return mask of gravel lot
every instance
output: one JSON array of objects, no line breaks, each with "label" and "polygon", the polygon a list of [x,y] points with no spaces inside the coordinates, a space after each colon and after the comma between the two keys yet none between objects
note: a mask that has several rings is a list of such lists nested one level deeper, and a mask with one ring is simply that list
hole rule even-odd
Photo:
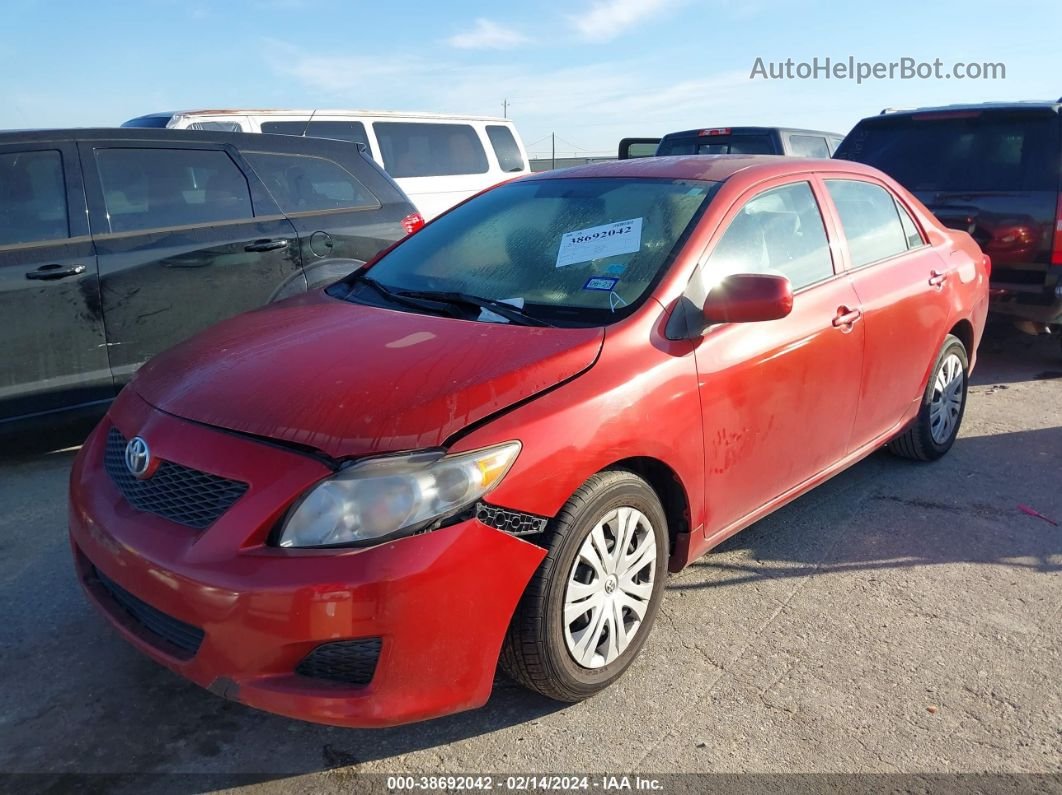
[{"label": "gravel lot", "polygon": [[120,640],[86,604],[73,577],[65,529],[65,486],[73,450],[34,455],[8,450],[0,466],[0,600],[6,607],[0,637],[0,771],[41,774],[21,781],[32,789],[66,790],[65,773],[155,774],[196,773],[201,777],[167,778],[168,788],[190,793],[225,783],[224,773],[257,774],[262,781],[250,789],[274,792],[350,789],[353,773],[666,772],[1062,772],[1062,527],[1021,511],[1022,504],[1062,524],[1062,366],[1057,339],[1023,337],[1004,327],[991,329],[982,350],[962,434],[949,456],[934,465],[917,465],[879,453],[748,530],[670,580],[662,612],[643,657],[617,686],[580,706],[557,705],[501,679],[484,709],[417,725],[381,731],[343,730],[290,721],[221,700],[150,662]]}]

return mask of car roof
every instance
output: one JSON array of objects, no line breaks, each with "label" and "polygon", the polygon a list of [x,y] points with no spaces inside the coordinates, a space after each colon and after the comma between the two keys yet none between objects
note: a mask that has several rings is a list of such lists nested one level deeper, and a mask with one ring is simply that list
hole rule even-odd
[{"label": "car roof", "polygon": [[[110,128],[85,128],[43,129],[14,131],[10,130],[0,131],[0,144],[58,141],[93,140],[101,139],[135,141],[141,140],[150,141],[223,142],[244,143],[256,142],[261,147],[263,138],[260,134],[202,130],[182,130],[162,128],[114,127]],[[277,136],[292,140],[308,140],[298,136]],[[331,139],[311,138],[317,141],[326,141]]]},{"label": "car roof", "polygon": [[916,108],[885,108],[876,116],[866,117],[868,119],[930,113],[941,113],[971,111],[1041,110],[1059,112],[1062,108],[1062,101],[1034,100],[1027,101],[991,102],[920,107]]},{"label": "car roof", "polygon": [[247,115],[319,117],[330,116],[421,118],[444,120],[453,119],[494,122],[512,124],[512,119],[493,116],[428,112],[361,109],[334,109],[320,108],[314,109],[242,108],[219,108],[217,109],[191,109],[143,114],[135,118],[170,118],[180,116],[243,116]]},{"label": "car roof", "polygon": [[831,136],[837,136],[842,134],[834,132],[799,128],[781,127],[747,126],[717,125],[708,125],[700,127],[681,131],[669,132],[663,137],[667,138],[674,137],[697,136],[704,130],[727,129],[733,134],[763,133],[775,131],[782,133],[792,133]]},{"label": "car roof", "polygon": [[770,155],[686,155],[617,160],[537,173],[521,180],[588,178],[637,178],[684,179],[722,182],[740,172],[754,181],[780,176],[818,171],[839,171],[881,178],[881,173],[871,167],[851,161]]}]

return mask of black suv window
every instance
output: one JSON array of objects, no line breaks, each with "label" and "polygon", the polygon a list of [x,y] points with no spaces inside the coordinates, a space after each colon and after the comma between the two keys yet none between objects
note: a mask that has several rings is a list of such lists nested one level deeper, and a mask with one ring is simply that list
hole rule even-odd
[{"label": "black suv window", "polygon": [[523,171],[525,165],[524,161],[511,131],[508,127],[499,125],[486,125],[486,132],[497,157],[501,170],[507,172]]},{"label": "black suv window", "polygon": [[0,154],[0,230],[0,246],[66,238],[69,234],[68,218],[62,157],[58,150],[38,151]]},{"label": "black suv window", "polygon": [[380,206],[379,201],[364,185],[345,169],[333,161],[318,157],[257,152],[242,152],[285,213],[307,212]]},{"label": "black suv window", "polygon": [[957,111],[907,115],[862,122],[845,140],[836,156],[869,164],[887,172],[911,191],[997,191],[1018,190],[1057,191],[1059,179],[1059,120],[1056,114],[969,112]]},{"label": "black suv window", "polygon": [[364,124],[357,121],[330,121],[326,120],[312,121],[308,123],[301,121],[278,121],[262,122],[260,126],[262,132],[265,133],[315,137],[339,140],[363,144],[367,152],[371,151]]},{"label": "black suv window", "polygon": [[[854,180],[826,180],[825,184],[837,209],[847,241],[853,268],[858,268],[906,251],[909,247],[909,240],[902,223],[898,206],[890,193],[878,185]],[[917,245],[922,244],[919,236]]]},{"label": "black suv window", "polygon": [[395,178],[487,173],[488,169],[486,154],[478,136],[472,126],[464,124],[401,122],[375,122],[374,127],[388,173]]},{"label": "black suv window", "polygon": [[97,149],[95,153],[111,232],[123,232],[175,226],[205,224],[253,217],[252,203],[247,182],[242,172],[225,152],[214,150],[187,150],[152,148]]}]

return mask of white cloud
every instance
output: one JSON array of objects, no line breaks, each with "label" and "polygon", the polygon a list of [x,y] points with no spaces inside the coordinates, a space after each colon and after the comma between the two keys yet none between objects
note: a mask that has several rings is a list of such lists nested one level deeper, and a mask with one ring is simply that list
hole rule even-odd
[{"label": "white cloud", "polygon": [[471,31],[457,34],[447,39],[447,43],[454,47],[462,49],[510,49],[521,45],[530,41],[526,36],[516,31],[484,18],[477,18]]},{"label": "white cloud", "polygon": [[603,42],[614,39],[640,22],[660,14],[666,7],[675,5],[678,0],[595,0],[587,11],[579,14],[568,14],[568,20],[579,36],[588,41]]},{"label": "white cloud", "polygon": [[[749,120],[772,106],[764,91],[750,92],[747,71],[727,72],[684,80],[662,82],[661,76],[674,72],[669,60],[622,59],[548,69],[504,59],[485,67],[408,52],[361,55],[324,55],[272,40],[261,48],[279,79],[271,82],[282,106],[368,108],[434,111],[447,113],[501,115],[503,98],[510,100],[509,115],[514,118],[527,144],[555,131],[558,136],[599,155],[614,152],[620,136],[654,134],[713,122],[717,118]],[[539,153],[549,143],[533,147]],[[565,144],[566,155],[574,152]]]}]

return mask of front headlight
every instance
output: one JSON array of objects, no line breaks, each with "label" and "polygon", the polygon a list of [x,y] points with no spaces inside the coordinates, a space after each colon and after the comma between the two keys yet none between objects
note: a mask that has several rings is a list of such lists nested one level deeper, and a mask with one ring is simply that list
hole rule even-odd
[{"label": "front headlight", "polygon": [[508,471],[521,449],[520,442],[514,441],[486,449],[451,455],[433,451],[367,460],[354,465],[321,482],[305,495],[288,515],[279,538],[279,547],[291,547],[364,546],[407,535],[455,514],[470,506],[492,489]]}]

